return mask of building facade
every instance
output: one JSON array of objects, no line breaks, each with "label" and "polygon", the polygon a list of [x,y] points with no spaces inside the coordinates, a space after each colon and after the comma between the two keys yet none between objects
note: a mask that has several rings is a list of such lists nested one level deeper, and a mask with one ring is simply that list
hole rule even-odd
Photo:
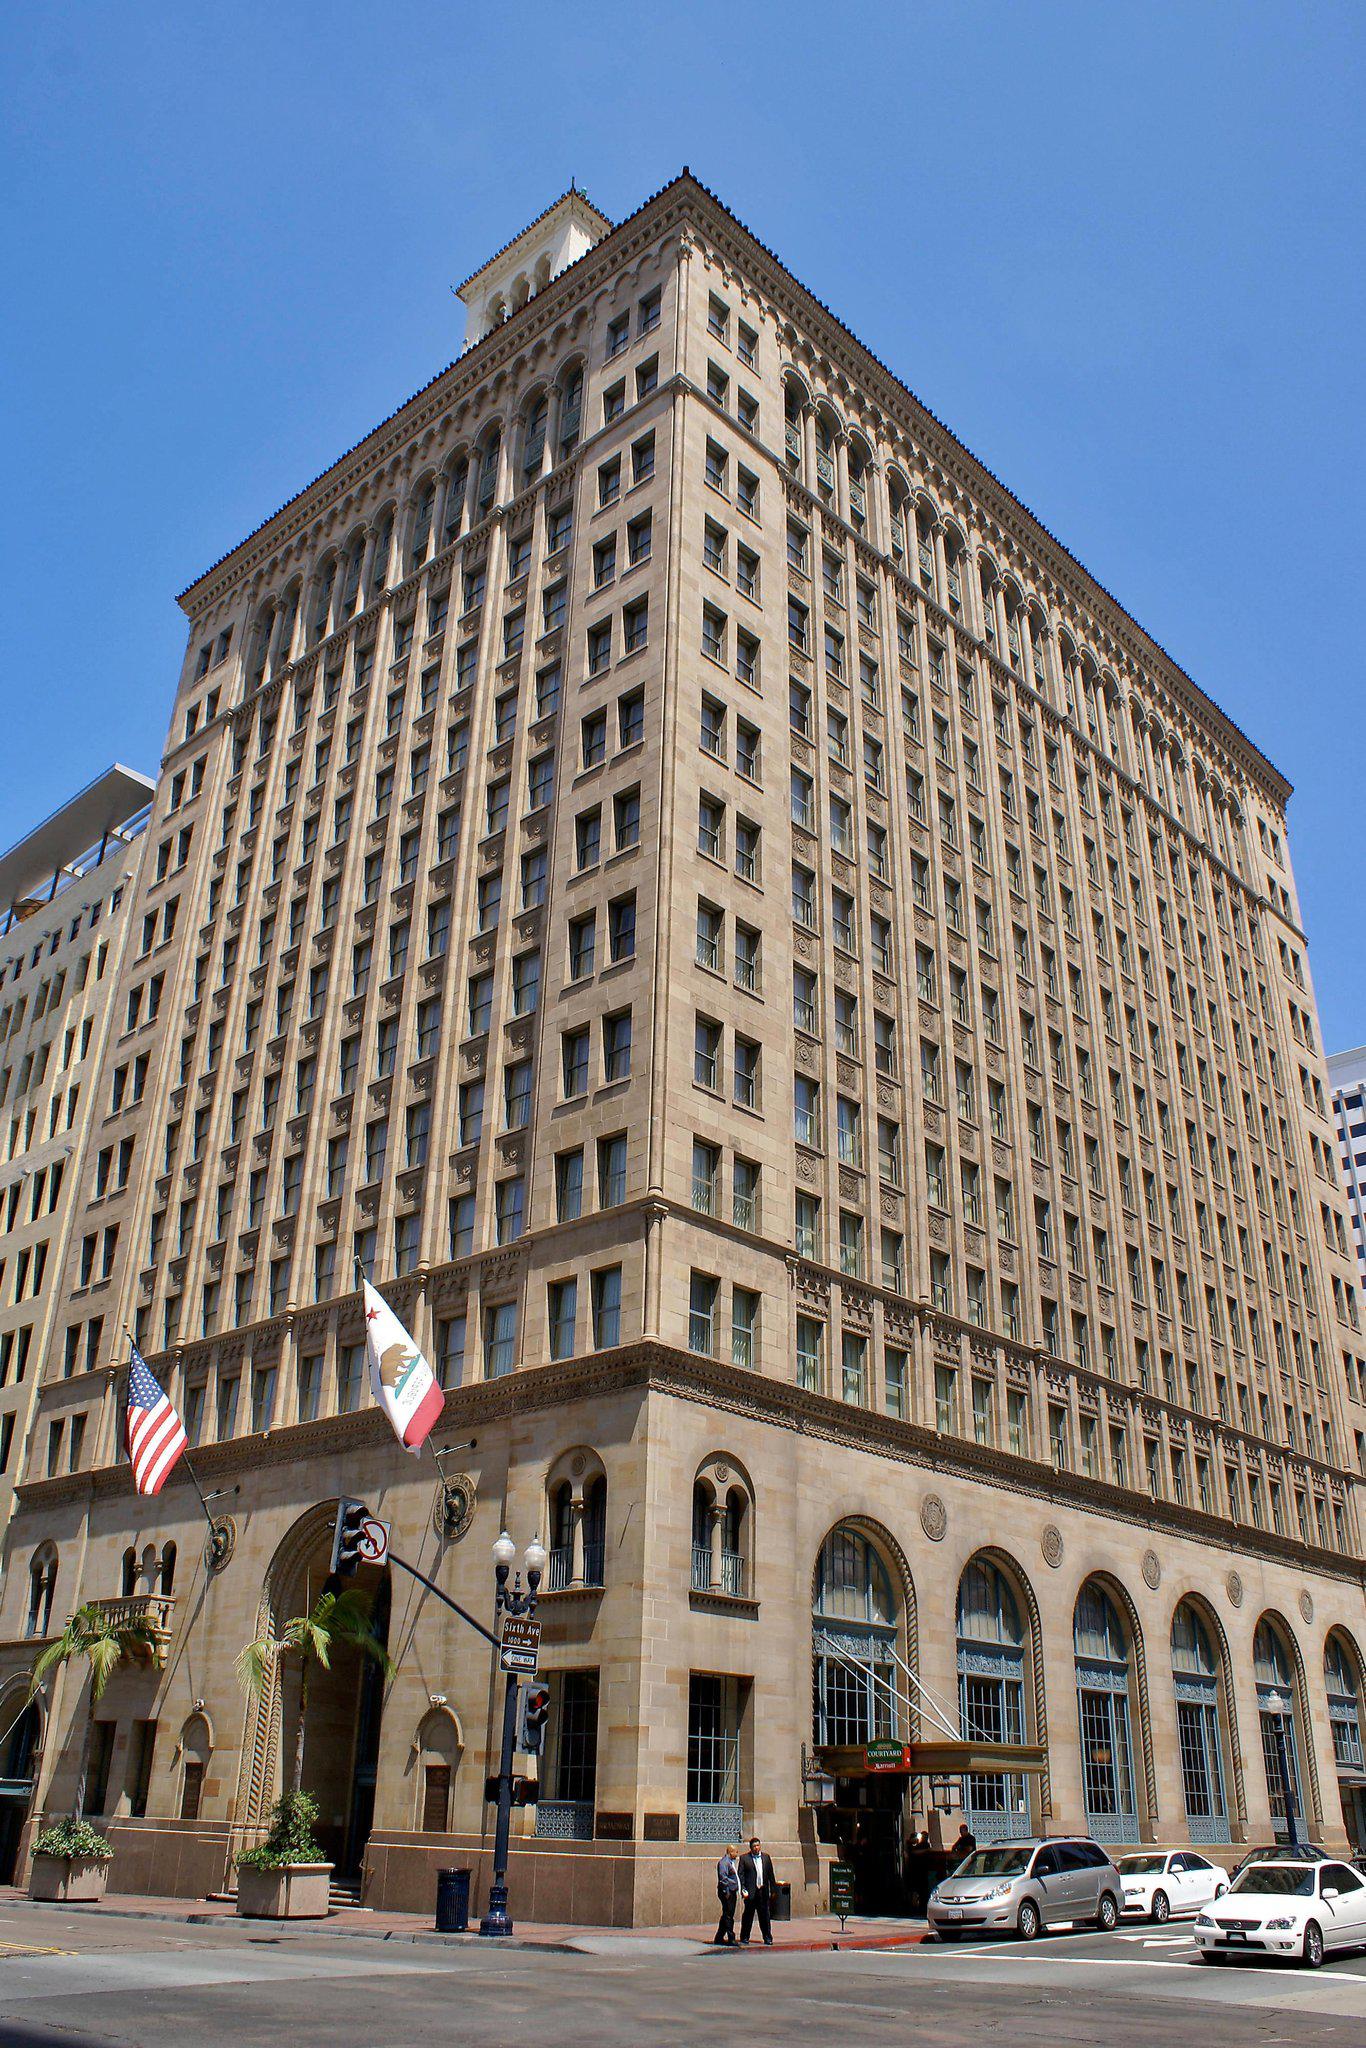
[{"label": "building facade", "polygon": [[[146,1088],[85,1139],[63,1317],[44,1358],[39,1427],[85,1418],[78,1472],[30,1470],[10,1536],[0,1644],[1,1711],[39,1641],[81,1597],[140,1602],[163,1629],[163,1657],[119,1672],[102,1703],[91,1801],[117,1842],[114,1888],[216,1889],[276,1788],[295,1695],[242,1698],[234,1653],[318,1590],[339,1494],[361,1495],[394,1524],[394,1545],[467,1607],[489,1602],[498,1530],[550,1547],[541,1618],[553,1713],[538,1802],[518,1815],[514,1910],[612,1923],[693,1919],[710,1905],[716,1841],[761,1831],[801,1912],[822,1903],[831,1856],[853,1854],[865,1906],[896,1905],[903,1828],[1087,1828],[1107,1841],[1239,1845],[1287,1828],[1286,1795],[1316,1838],[1360,1840],[1363,1599],[1357,1508],[1360,1314],[1285,835],[1286,781],[1017,500],[687,173],[613,230],[569,194],[471,280],[471,342],[460,359],[183,594],[190,627],[105,1065],[146,1053]],[[377,1904],[427,1906],[437,1865],[482,1854],[496,1693],[480,1642],[405,1577],[370,1575],[397,1674],[388,1687],[342,1661],[310,1703],[305,1769],[339,1873]],[[203,1486],[231,1488],[232,1558],[208,1571],[195,1495],[179,1472],[156,1501],[135,1498],[116,1446],[122,1320],[182,1407]],[[364,1389],[357,1259],[431,1354],[446,1388],[447,1499],[432,1464],[399,1453]],[[80,1696],[69,1678],[42,1701],[35,1812],[69,1799]],[[74,1262],[77,1239],[118,1220],[116,1264],[97,1299]],[[126,1137],[133,1160],[116,1184],[97,1162]]]}]

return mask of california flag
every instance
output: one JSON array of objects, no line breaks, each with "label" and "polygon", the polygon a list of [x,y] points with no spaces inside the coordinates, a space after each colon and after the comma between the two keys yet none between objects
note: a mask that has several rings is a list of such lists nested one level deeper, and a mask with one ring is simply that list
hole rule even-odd
[{"label": "california flag", "polygon": [[416,1455],[443,1411],[443,1396],[430,1366],[382,1296],[366,1280],[363,1284],[368,1359],[372,1391],[404,1448]]}]

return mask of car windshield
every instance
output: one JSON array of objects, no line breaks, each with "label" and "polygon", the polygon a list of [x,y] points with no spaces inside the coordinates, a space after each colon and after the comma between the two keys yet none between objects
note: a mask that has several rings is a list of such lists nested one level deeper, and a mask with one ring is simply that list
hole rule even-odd
[{"label": "car windshield", "polygon": [[970,1879],[1015,1877],[1023,1875],[1028,1867],[1031,1851],[1026,1848],[1002,1848],[974,1851],[953,1870],[957,1878]]},{"label": "car windshield", "polygon": [[1165,1858],[1159,1854],[1135,1854],[1118,1859],[1117,1867],[1122,1875],[1133,1876],[1162,1873],[1165,1866]]},{"label": "car windshield", "polygon": [[1314,1892],[1314,1871],[1311,1866],[1288,1864],[1254,1865],[1243,1871],[1235,1880],[1230,1893],[1312,1897]]}]

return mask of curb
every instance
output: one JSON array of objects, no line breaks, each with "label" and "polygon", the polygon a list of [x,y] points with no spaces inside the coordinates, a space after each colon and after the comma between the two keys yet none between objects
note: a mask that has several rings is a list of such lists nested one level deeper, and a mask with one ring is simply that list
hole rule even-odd
[{"label": "curb", "polygon": [[[332,1909],[325,1920],[254,1921],[234,1914],[178,1913],[110,1904],[104,1900],[83,1902],[44,1902],[21,1897],[0,1901],[0,1906],[79,1912],[89,1908],[94,1916],[183,1927],[274,1928],[281,1930],[273,1939],[350,1938],[407,1945],[461,1946],[482,1940],[475,1931],[447,1934],[428,1929],[386,1929],[356,1924],[347,1911]],[[929,1939],[927,1932],[890,1935],[833,1935],[773,1943],[771,1954],[823,1953],[841,1950],[894,1950],[917,1946]],[[489,1950],[564,1954],[597,1953],[580,1946],[581,1941],[600,1938],[613,1931],[585,1928],[580,1936],[550,1940],[511,1936],[489,1942]],[[694,1949],[699,1958],[724,1953],[714,1943],[697,1938]],[[633,1936],[621,1935],[623,1952],[628,1952]],[[760,1944],[753,1952],[765,1952]]]}]

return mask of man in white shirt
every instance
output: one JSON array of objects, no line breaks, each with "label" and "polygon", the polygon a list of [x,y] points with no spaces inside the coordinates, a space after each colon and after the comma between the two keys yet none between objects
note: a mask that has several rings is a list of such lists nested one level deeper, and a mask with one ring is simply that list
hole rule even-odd
[{"label": "man in white shirt", "polygon": [[748,1945],[756,1914],[765,1945],[772,1945],[771,1912],[776,1883],[772,1862],[763,1852],[759,1837],[749,1839],[748,1852],[739,1859],[738,1872],[743,1905],[740,1945]]}]

